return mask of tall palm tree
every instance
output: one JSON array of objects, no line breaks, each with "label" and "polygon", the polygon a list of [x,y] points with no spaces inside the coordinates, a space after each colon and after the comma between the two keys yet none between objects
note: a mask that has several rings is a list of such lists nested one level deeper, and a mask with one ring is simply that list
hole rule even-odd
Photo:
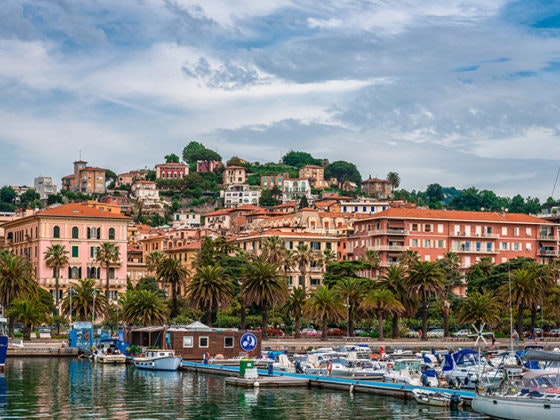
[{"label": "tall palm tree", "polygon": [[301,335],[301,318],[303,314],[303,309],[307,298],[307,294],[303,288],[297,287],[292,289],[285,306],[286,314],[294,316],[294,337],[298,339]]},{"label": "tall palm tree", "polygon": [[408,276],[409,280],[409,290],[412,296],[417,297],[421,303],[422,319],[422,339],[427,341],[428,313],[428,302],[431,297],[438,298],[444,292],[446,279],[444,274],[438,262],[426,261],[420,261],[415,263],[410,267]]},{"label": "tall palm tree", "polygon": [[517,307],[517,319],[516,326],[518,332],[522,334],[523,328],[524,309],[530,308],[536,300],[539,300],[540,295],[538,290],[534,284],[535,273],[531,270],[525,267],[511,271],[509,275],[509,281],[501,285],[498,290],[499,295],[503,303],[508,304],[510,297],[510,287],[511,289],[511,305]]},{"label": "tall palm tree", "polygon": [[400,264],[408,270],[416,263],[419,262],[420,258],[418,252],[414,250],[404,250],[399,256],[399,260]]},{"label": "tall palm tree", "polygon": [[364,310],[372,310],[376,315],[378,322],[379,339],[383,340],[384,336],[383,323],[385,316],[398,312],[400,313],[404,311],[404,307],[393,294],[389,289],[382,287],[377,287],[370,291],[362,302],[361,305]]},{"label": "tall palm tree", "polygon": [[147,255],[146,260],[146,266],[148,270],[152,273],[156,273],[158,267],[165,258],[166,254],[162,251],[156,250],[157,251],[153,251]]},{"label": "tall palm tree", "polygon": [[11,306],[7,314],[23,324],[23,338],[26,340],[30,340],[30,335],[32,328],[38,326],[47,320],[47,316],[48,308],[38,300],[31,298],[18,298],[13,301]]},{"label": "tall palm tree", "polygon": [[162,325],[166,322],[169,311],[164,299],[158,291],[143,289],[137,290],[128,290],[125,294],[120,297],[120,303],[122,306],[123,320],[130,325],[140,325],[144,326],[151,325]]},{"label": "tall palm tree", "polygon": [[319,254],[317,258],[320,265],[323,267],[323,271],[326,271],[327,268],[330,263],[337,261],[338,257],[337,256],[337,252],[332,249],[326,249],[321,253]]},{"label": "tall palm tree", "polygon": [[363,255],[361,259],[366,263],[367,263],[369,267],[370,273],[369,277],[372,278],[374,277],[373,271],[378,269],[381,263],[381,257],[380,253],[376,250],[366,250],[365,254]]},{"label": "tall palm tree", "polygon": [[[34,278],[32,265],[24,258],[7,251],[0,251],[0,303],[7,311],[15,299],[20,298],[35,297],[38,293],[38,286]],[[14,318],[9,316],[9,324],[10,336],[13,337],[13,332]]]},{"label": "tall palm tree", "polygon": [[351,336],[354,329],[354,325],[353,321],[355,313],[355,310],[359,305],[366,291],[366,287],[363,279],[354,277],[343,277],[334,285],[334,291],[339,294],[346,306],[347,312],[347,327],[348,335]]},{"label": "tall palm tree", "polygon": [[345,311],[344,302],[338,293],[326,286],[321,286],[314,290],[307,300],[304,309],[304,314],[311,318],[312,318],[321,322],[322,338],[327,338],[328,322],[333,322],[337,321],[345,316]]},{"label": "tall palm tree", "polygon": [[178,295],[180,291],[180,287],[185,284],[186,279],[190,274],[188,269],[182,265],[179,260],[171,257],[166,257],[157,268],[157,276],[162,282],[164,286],[168,283],[171,285],[172,295],[172,305],[171,318],[176,318],[179,312],[178,307]]},{"label": "tall palm tree", "polygon": [[105,268],[106,276],[105,296],[108,300],[110,296],[110,269],[111,265],[118,264],[120,257],[120,253],[119,249],[115,243],[109,242],[104,242],[97,248],[97,252],[95,257],[95,261]]},{"label": "tall palm tree", "polygon": [[261,244],[261,255],[264,260],[272,264],[280,266],[284,263],[287,255],[287,249],[284,240],[275,234],[274,236],[269,236],[264,239]]},{"label": "tall palm tree", "polygon": [[296,264],[303,278],[304,285],[310,284],[307,281],[307,276],[308,268],[312,262],[316,260],[316,254],[308,245],[304,243],[300,243],[297,247],[293,256],[294,263]]},{"label": "tall palm tree", "polygon": [[399,322],[401,315],[411,317],[417,312],[417,306],[414,298],[410,295],[408,287],[408,280],[405,267],[400,265],[395,265],[393,266],[389,266],[380,279],[382,286],[390,290],[395,297],[403,306],[404,312],[397,311],[392,314],[392,338],[399,338]]},{"label": "tall palm tree", "polygon": [[449,299],[453,286],[461,283],[460,259],[457,253],[451,252],[446,252],[443,257],[439,262],[446,278],[445,289],[442,295],[442,311],[443,321],[444,337],[449,337],[449,315],[451,306]]},{"label": "tall palm tree", "polygon": [[[68,253],[64,245],[60,244],[54,244],[49,246],[44,253],[45,261],[47,266],[54,269],[56,275],[55,282],[55,315],[59,315],[59,282],[61,269],[67,266],[69,262]],[[59,326],[57,322],[57,334]]]},{"label": "tall palm tree", "polygon": [[[105,315],[109,307],[109,301],[104,294],[97,293],[94,279],[79,279],[77,283],[71,283],[72,294],[66,293],[63,299],[61,309],[63,314],[68,317],[71,313],[73,318],[82,321],[92,320],[95,309],[95,318],[99,318]],[[95,297],[95,306],[94,304]]]},{"label": "tall palm tree", "polygon": [[530,307],[531,313],[531,323],[530,328],[532,332],[535,327],[538,309],[543,310],[544,302],[546,295],[549,294],[554,285],[554,274],[552,269],[550,266],[536,263],[537,262],[532,262],[529,266],[529,270],[534,271],[534,280],[535,298]]},{"label": "tall palm tree", "polygon": [[246,300],[246,303],[253,303],[261,307],[262,313],[262,332],[263,336],[267,336],[268,322],[268,308],[272,305],[283,305],[288,297],[288,287],[286,279],[279,269],[277,265],[271,264],[257,258],[253,263],[247,265],[244,275],[244,281],[242,284],[242,294]]},{"label": "tall palm tree", "polygon": [[500,321],[501,308],[502,308],[492,291],[482,290],[482,292],[474,291],[468,294],[467,297],[461,300],[457,310],[457,314],[459,323],[464,324],[473,323],[479,332],[482,323],[491,324]]},{"label": "tall palm tree", "polygon": [[193,305],[201,307],[206,310],[206,322],[208,326],[212,326],[212,316],[215,308],[228,306],[234,294],[234,288],[228,277],[221,266],[215,265],[206,265],[198,268],[196,273],[186,287],[186,295]]},{"label": "tall palm tree", "polygon": [[398,173],[396,172],[392,172],[392,171],[388,173],[386,179],[391,183],[392,189],[393,191],[397,189],[399,187],[400,183],[400,177]]}]

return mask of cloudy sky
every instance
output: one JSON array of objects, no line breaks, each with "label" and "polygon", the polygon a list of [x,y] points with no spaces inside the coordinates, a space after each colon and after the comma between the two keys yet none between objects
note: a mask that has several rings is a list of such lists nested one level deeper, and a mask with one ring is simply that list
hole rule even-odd
[{"label": "cloudy sky", "polygon": [[34,176],[51,175],[59,185],[62,176],[72,173],[72,162],[79,158],[117,172],[153,166],[171,152],[180,155],[187,142],[195,140],[216,151],[226,160],[233,156],[263,163],[275,161],[290,150],[310,152],[314,157],[354,162],[364,178],[376,176],[384,179],[389,171],[399,172],[402,188],[422,190],[432,183],[463,188],[491,189],[499,195],[560,199],[560,187],[555,188],[560,156],[560,1],[541,0],[133,0],[2,0],[0,10],[0,184],[32,185]]}]

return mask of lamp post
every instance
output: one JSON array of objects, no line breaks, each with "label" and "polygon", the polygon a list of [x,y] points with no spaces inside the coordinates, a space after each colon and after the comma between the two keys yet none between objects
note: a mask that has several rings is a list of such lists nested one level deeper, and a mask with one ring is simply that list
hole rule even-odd
[{"label": "lamp post", "polygon": [[350,311],[349,296],[346,296],[347,315],[347,339],[351,338],[350,337]]},{"label": "lamp post", "polygon": [[73,294],[73,290],[71,286],[69,289],[69,305],[70,309],[69,316],[69,325],[71,329],[72,327],[72,320]]}]

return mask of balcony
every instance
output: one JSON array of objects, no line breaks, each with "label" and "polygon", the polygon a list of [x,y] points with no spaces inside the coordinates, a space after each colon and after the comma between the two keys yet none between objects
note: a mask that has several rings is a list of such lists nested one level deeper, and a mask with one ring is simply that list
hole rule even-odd
[{"label": "balcony", "polygon": [[489,255],[492,254],[496,254],[499,252],[498,250],[493,248],[489,250],[488,249],[484,249],[468,248],[460,247],[462,248],[455,248],[451,250],[452,252],[460,254],[485,254]]},{"label": "balcony", "polygon": [[402,245],[378,245],[376,246],[371,246],[367,247],[367,250],[380,251],[384,251],[401,252],[405,251],[409,249],[409,247]]},{"label": "balcony", "polygon": [[539,256],[556,257],[558,253],[556,250],[552,249],[539,249],[537,253]]},{"label": "balcony", "polygon": [[393,229],[389,228],[391,229],[384,229],[368,231],[367,233],[372,236],[384,236],[388,235],[397,236],[404,236],[408,235],[409,231],[404,229]]},{"label": "balcony", "polygon": [[496,239],[500,237],[498,234],[488,233],[475,233],[457,232],[450,232],[450,237],[479,238]]},{"label": "balcony", "polygon": [[539,239],[542,240],[552,241],[556,240],[555,235],[552,233],[540,233],[539,235]]}]

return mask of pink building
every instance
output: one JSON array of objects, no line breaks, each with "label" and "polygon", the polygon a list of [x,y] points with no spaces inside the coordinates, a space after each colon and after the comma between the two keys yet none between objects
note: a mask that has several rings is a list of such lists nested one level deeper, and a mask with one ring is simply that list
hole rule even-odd
[{"label": "pink building", "polygon": [[155,166],[156,174],[156,179],[181,179],[189,174],[189,168],[186,164],[180,163],[171,163],[167,163],[159,164]]},{"label": "pink building", "polygon": [[39,285],[54,294],[55,286],[55,272],[45,264],[44,253],[52,244],[62,244],[68,252],[69,266],[61,270],[59,283],[60,295],[74,282],[81,278],[98,279],[98,288],[104,290],[106,279],[105,268],[95,261],[97,249],[103,242],[111,242],[117,246],[121,257],[119,262],[110,267],[109,272],[111,298],[116,299],[117,292],[126,291],[127,265],[127,229],[129,218],[121,214],[106,212],[90,207],[86,204],[74,203],[43,210],[29,216],[16,219],[4,225],[5,235],[4,248],[11,250],[14,254],[27,257],[35,269],[36,279]]}]

